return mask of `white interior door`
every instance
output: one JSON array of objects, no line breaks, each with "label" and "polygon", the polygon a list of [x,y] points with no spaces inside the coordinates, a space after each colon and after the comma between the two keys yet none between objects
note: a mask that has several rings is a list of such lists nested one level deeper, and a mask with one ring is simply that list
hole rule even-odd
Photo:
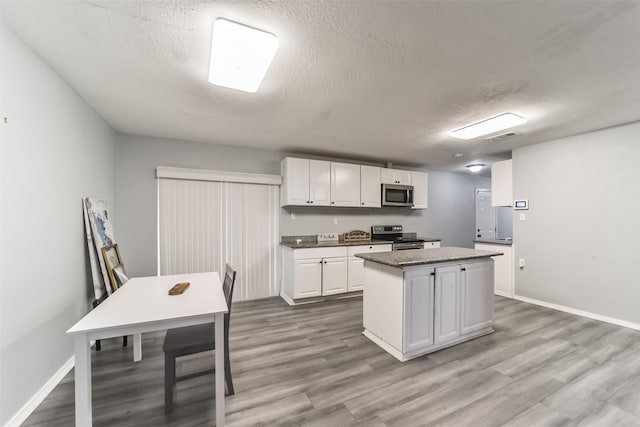
[{"label": "white interior door", "polygon": [[476,233],[475,238],[480,239],[495,239],[496,235],[495,208],[492,206],[491,191],[487,189],[476,189],[476,195],[475,199],[476,205]]}]

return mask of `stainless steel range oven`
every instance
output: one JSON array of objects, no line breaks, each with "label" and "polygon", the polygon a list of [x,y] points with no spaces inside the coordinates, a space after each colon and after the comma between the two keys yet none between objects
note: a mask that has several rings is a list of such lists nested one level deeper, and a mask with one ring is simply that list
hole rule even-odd
[{"label": "stainless steel range oven", "polygon": [[374,240],[379,240],[392,241],[392,250],[424,249],[424,240],[417,238],[416,233],[404,233],[402,225],[376,225],[371,227],[371,238]]}]

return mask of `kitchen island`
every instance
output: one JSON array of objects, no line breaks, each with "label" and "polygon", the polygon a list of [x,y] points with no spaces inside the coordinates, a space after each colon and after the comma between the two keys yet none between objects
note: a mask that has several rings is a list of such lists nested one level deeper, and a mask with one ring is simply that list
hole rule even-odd
[{"label": "kitchen island", "polygon": [[491,257],[502,255],[501,252],[452,247],[358,254],[354,255],[365,260],[365,280],[363,298],[363,315],[364,335],[398,359],[404,361],[493,332],[493,312],[494,262]]}]

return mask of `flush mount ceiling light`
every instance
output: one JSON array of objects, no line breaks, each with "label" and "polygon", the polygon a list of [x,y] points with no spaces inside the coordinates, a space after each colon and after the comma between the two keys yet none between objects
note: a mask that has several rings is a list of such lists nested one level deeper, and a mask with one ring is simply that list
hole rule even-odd
[{"label": "flush mount ceiling light", "polygon": [[483,169],[483,167],[486,165],[482,164],[478,163],[479,164],[471,164],[466,166],[471,172],[476,173]]},{"label": "flush mount ceiling light", "polygon": [[526,123],[526,119],[511,113],[505,113],[495,117],[452,131],[450,135],[457,138],[466,140],[493,133],[502,130]]},{"label": "flush mount ceiling light", "polygon": [[279,43],[275,35],[223,19],[215,19],[213,26],[213,30],[209,76],[209,81],[213,84],[248,92],[256,92],[264,77],[278,48]]}]

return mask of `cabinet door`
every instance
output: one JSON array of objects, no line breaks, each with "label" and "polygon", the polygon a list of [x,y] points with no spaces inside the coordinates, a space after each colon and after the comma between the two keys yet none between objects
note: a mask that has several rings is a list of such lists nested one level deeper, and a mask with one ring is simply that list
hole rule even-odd
[{"label": "cabinet door", "polygon": [[290,158],[285,158],[283,161],[282,174],[283,172],[283,205],[309,205],[309,166],[310,164],[308,159]]},{"label": "cabinet door", "polygon": [[412,185],[412,174],[410,171],[398,170],[394,170],[394,175],[396,180],[398,184],[403,185]]},{"label": "cabinet door", "polygon": [[463,264],[461,270],[461,305],[462,316],[461,334],[467,334],[491,326],[493,317],[493,290],[494,268],[493,259],[488,261]]},{"label": "cabinet door", "polygon": [[491,172],[492,206],[496,207],[499,206],[512,206],[513,202],[512,177],[512,160],[506,160],[504,161],[496,162],[492,163]]},{"label": "cabinet door", "polygon": [[406,352],[422,348],[434,344],[434,326],[433,321],[434,317],[434,269],[428,270],[420,270],[408,271],[404,273],[404,314],[403,351]]},{"label": "cabinet door", "polygon": [[309,163],[309,204],[316,206],[330,206],[330,179],[331,177],[330,162],[326,161],[310,160]]},{"label": "cabinet door", "polygon": [[364,259],[356,257],[349,257],[348,272],[348,287],[347,291],[350,292],[359,291],[364,289]]},{"label": "cabinet door", "polygon": [[382,168],[381,173],[381,179],[382,183],[391,184],[408,185],[412,185],[411,171],[397,170],[396,169]]},{"label": "cabinet door", "polygon": [[435,343],[450,341],[458,337],[460,329],[459,324],[460,320],[459,311],[460,298],[459,294],[460,284],[460,266],[453,266],[449,267],[435,268],[435,278],[434,331],[434,339]]},{"label": "cabinet door", "polygon": [[360,195],[360,206],[365,207],[381,207],[381,167],[361,166]]},{"label": "cabinet door", "polygon": [[331,206],[346,206],[355,207],[360,206],[360,165],[331,162]]},{"label": "cabinet door", "polygon": [[411,174],[412,184],[414,188],[414,194],[413,192],[414,202],[413,209],[424,209],[428,208],[428,174],[420,172],[412,172]]},{"label": "cabinet door", "polygon": [[322,294],[322,258],[314,258],[312,259],[307,259],[295,260],[294,265],[294,298],[302,298],[318,296]]},{"label": "cabinet door", "polygon": [[390,184],[397,184],[395,175],[395,171],[392,169],[386,168],[382,168],[381,171],[381,183]]},{"label": "cabinet door", "polygon": [[333,295],[347,292],[348,283],[347,285],[348,278],[347,273],[348,269],[347,264],[347,257],[336,257],[334,258],[324,258],[322,261],[322,295]]}]

